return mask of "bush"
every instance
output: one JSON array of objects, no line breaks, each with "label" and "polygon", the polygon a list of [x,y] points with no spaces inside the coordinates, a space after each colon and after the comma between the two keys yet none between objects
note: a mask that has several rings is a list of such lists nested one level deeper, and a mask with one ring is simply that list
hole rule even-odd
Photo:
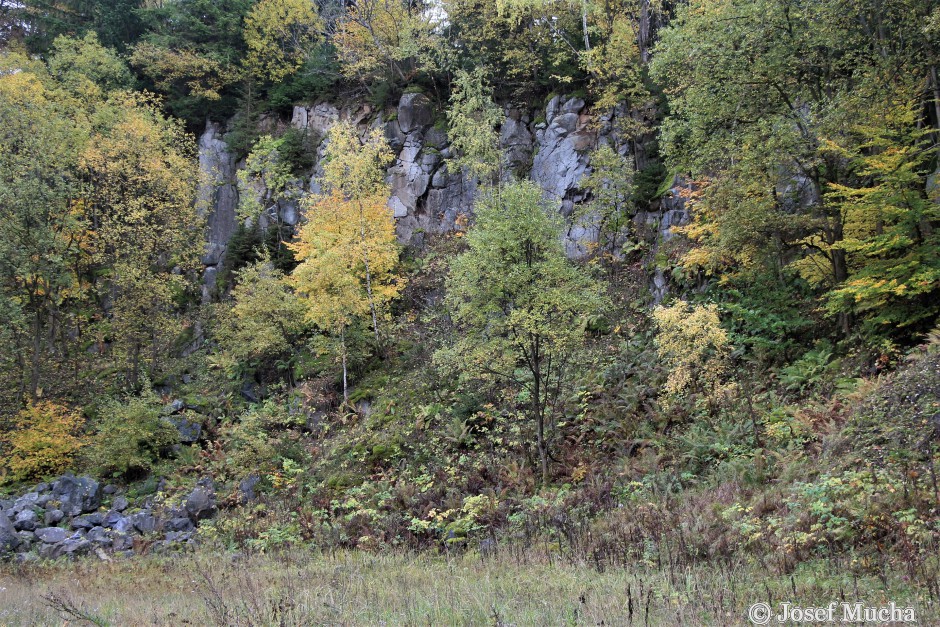
[{"label": "bush", "polygon": [[97,433],[88,453],[88,460],[97,472],[103,475],[119,475],[127,479],[138,478],[148,474],[160,457],[165,455],[178,440],[178,432],[172,424],[162,419],[157,399],[151,395],[131,399],[126,402],[108,401],[102,409],[102,417],[97,428]]},{"label": "bush", "polygon": [[16,429],[2,438],[10,445],[10,455],[7,465],[17,480],[25,480],[60,473],[70,466],[77,451],[83,446],[84,442],[77,434],[82,425],[83,419],[79,411],[47,401],[41,401],[30,405],[18,413],[15,423]]}]

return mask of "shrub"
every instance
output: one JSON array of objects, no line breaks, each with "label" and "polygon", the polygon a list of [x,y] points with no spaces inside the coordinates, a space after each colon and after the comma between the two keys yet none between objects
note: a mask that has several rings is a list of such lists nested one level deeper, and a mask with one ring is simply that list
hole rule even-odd
[{"label": "shrub", "polygon": [[88,461],[101,475],[120,475],[127,479],[145,476],[159,459],[178,441],[178,432],[172,424],[162,419],[156,398],[148,395],[131,399],[123,403],[111,400],[104,405],[94,441],[88,452]]},{"label": "shrub", "polygon": [[70,466],[76,453],[85,442],[77,435],[83,421],[80,411],[47,401],[42,401],[29,405],[18,414],[15,423],[16,429],[2,438],[10,445],[10,456],[7,464],[16,479],[23,480],[60,473]]}]

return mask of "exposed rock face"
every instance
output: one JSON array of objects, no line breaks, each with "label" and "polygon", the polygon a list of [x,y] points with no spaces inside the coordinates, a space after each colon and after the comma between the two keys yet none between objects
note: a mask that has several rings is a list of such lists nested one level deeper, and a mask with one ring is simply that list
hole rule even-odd
[{"label": "exposed rock face", "polygon": [[574,203],[584,199],[578,186],[582,178],[589,173],[589,153],[596,143],[596,134],[589,129],[591,116],[580,114],[586,104],[581,99],[572,98],[562,103],[560,97],[554,97],[546,108],[546,122],[537,126],[535,134],[538,148],[533,160],[531,178],[541,186],[547,197],[558,202],[563,215],[570,216]]},{"label": "exposed rock face", "polygon": [[199,140],[199,159],[200,169],[205,178],[201,183],[198,195],[199,209],[203,211],[207,221],[208,234],[206,251],[202,262],[208,266],[215,266],[222,261],[227,244],[236,227],[236,211],[238,203],[238,193],[236,175],[237,170],[234,156],[229,153],[227,145],[223,139],[223,131],[220,124],[209,122],[205,131]]},{"label": "exposed rock face", "polygon": [[228,243],[237,227],[236,214],[238,204],[237,171],[236,162],[223,138],[223,129],[218,123],[208,122],[205,131],[199,139],[198,146],[199,165],[202,176],[197,197],[197,209],[206,219],[206,249],[202,260],[206,268],[203,278],[203,300],[208,302],[218,271],[218,266],[222,263]]},{"label": "exposed rock face", "polygon": [[[325,138],[333,124],[345,119],[358,127],[362,135],[381,127],[396,157],[386,174],[391,190],[389,206],[395,216],[397,235],[402,243],[421,247],[425,234],[438,234],[460,229],[460,215],[471,216],[478,182],[448,168],[447,161],[451,154],[446,131],[432,123],[442,117],[425,95],[413,93],[403,95],[393,113],[375,113],[368,105],[341,109],[329,103],[294,108],[291,125]],[[628,111],[624,105],[605,112],[590,112],[581,98],[556,96],[542,109],[507,108],[498,138],[505,157],[504,177],[530,178],[544,190],[546,199],[554,203],[569,222],[564,238],[566,253],[573,258],[583,257],[599,237],[596,225],[577,215],[576,207],[588,199],[581,182],[591,171],[590,154],[599,145],[608,144],[621,154],[631,156],[640,167],[649,162],[640,142],[624,142],[618,135],[619,119],[644,114]],[[226,150],[219,126],[210,124],[200,140],[200,163],[210,176],[199,197],[209,199],[209,241],[205,260],[207,281],[214,279],[214,269],[224,256],[225,245],[235,228],[235,211],[238,199],[235,184],[236,163]],[[671,226],[685,224],[690,217],[679,195],[674,194],[651,212],[638,214],[634,220],[657,238],[652,248],[672,237]],[[297,201],[281,202],[265,220],[294,226],[303,220],[301,206]],[[317,162],[310,175],[309,184],[297,182],[297,192],[320,193],[319,181],[327,141],[319,143]],[[661,275],[650,284],[655,301],[662,297],[669,281]]]}]

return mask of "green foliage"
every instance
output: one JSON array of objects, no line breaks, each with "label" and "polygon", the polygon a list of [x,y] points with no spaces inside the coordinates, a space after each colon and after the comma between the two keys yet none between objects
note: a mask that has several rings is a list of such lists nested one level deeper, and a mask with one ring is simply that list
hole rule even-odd
[{"label": "green foliage", "polygon": [[448,125],[448,135],[455,155],[452,162],[457,170],[464,169],[472,176],[487,181],[501,172],[503,156],[499,146],[499,138],[496,128],[503,120],[502,111],[492,100],[490,88],[487,81],[485,72],[481,67],[471,72],[461,71],[457,73],[450,106],[447,111]]},{"label": "green foliage", "polygon": [[606,305],[601,286],[565,258],[560,240],[558,220],[542,198],[540,189],[530,182],[518,182],[485,196],[476,209],[477,223],[467,237],[468,250],[453,261],[448,279],[447,303],[461,336],[450,346],[438,352],[436,358],[443,366],[455,368],[471,378],[491,382],[513,382],[528,399],[529,417],[535,424],[544,482],[548,481],[547,446],[544,431],[547,412],[552,411],[568,381],[570,360],[583,343],[588,316],[602,310]]},{"label": "green foliage", "polygon": [[[218,359],[219,364],[233,377],[242,371],[265,367],[283,369],[290,375],[292,368],[290,356],[295,345],[307,329],[304,319],[304,309],[300,301],[289,288],[282,273],[272,267],[269,261],[263,259],[238,270],[236,284],[232,291],[232,304],[220,314],[215,335],[222,352]],[[276,367],[275,361],[283,365]]]},{"label": "green foliage", "polygon": [[831,375],[838,366],[838,362],[833,360],[833,347],[827,342],[823,341],[818,344],[816,348],[805,353],[802,357],[791,364],[782,368],[779,380],[788,391],[805,392],[820,385],[827,376]]},{"label": "green foliage", "polygon": [[626,243],[630,236],[630,225],[635,210],[632,200],[635,194],[634,177],[634,166],[632,158],[619,155],[609,145],[605,144],[596,150],[591,157],[592,173],[582,181],[582,187],[593,195],[591,201],[585,208],[583,219],[590,221],[598,233],[596,246],[601,253],[612,259]]},{"label": "green foliage", "polygon": [[96,431],[85,453],[88,464],[98,473],[104,476],[122,477],[126,479],[139,478],[148,474],[160,458],[168,454],[172,446],[178,442],[178,434],[176,428],[161,416],[161,407],[156,397],[147,394],[122,401],[116,400],[105,401],[98,410],[99,415],[96,421]]}]

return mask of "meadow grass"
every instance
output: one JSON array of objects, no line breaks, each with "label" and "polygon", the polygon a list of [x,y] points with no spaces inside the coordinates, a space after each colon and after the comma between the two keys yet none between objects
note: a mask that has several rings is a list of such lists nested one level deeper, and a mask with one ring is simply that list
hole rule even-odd
[{"label": "meadow grass", "polygon": [[599,571],[594,565],[561,560],[545,551],[503,549],[487,557],[473,552],[456,555],[351,552],[324,553],[295,549],[278,553],[250,555],[206,551],[170,556],[144,556],[107,562],[92,558],[71,562],[3,566],[0,570],[0,625],[98,624],[103,625],[722,625],[747,625],[746,608],[757,601],[793,601],[805,606],[843,600],[879,604],[915,605],[920,624],[940,624],[940,608],[932,597],[906,584],[903,577],[854,576],[831,560],[806,563],[790,575],[767,575],[758,564],[745,562],[701,564],[679,570],[645,565]]}]

